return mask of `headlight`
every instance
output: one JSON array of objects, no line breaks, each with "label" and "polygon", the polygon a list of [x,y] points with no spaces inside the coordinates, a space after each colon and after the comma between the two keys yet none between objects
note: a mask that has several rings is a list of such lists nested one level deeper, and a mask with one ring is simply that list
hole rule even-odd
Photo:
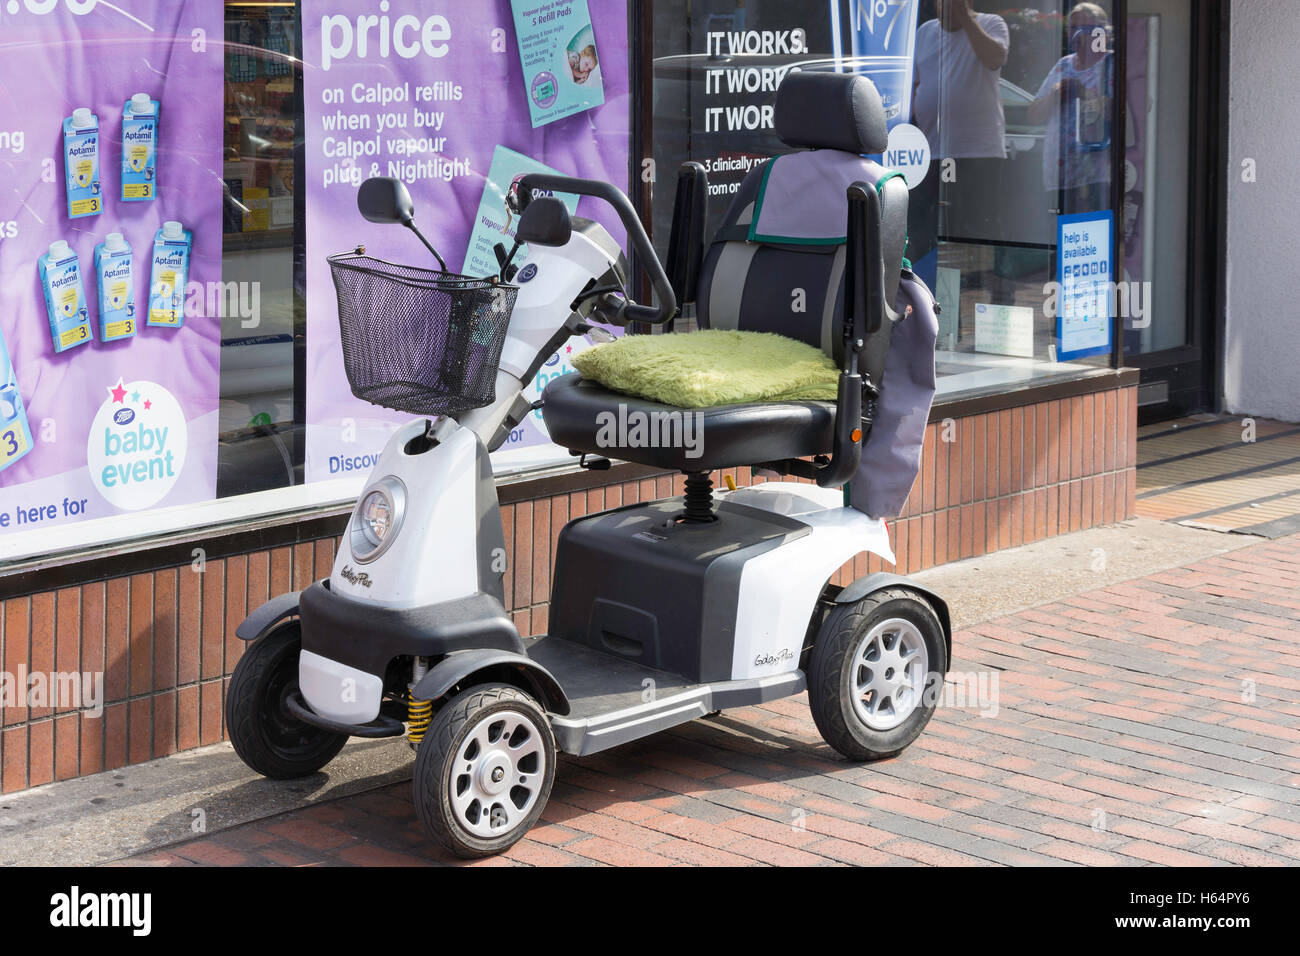
[{"label": "headlight", "polygon": [[353,557],[359,562],[364,563],[375,559],[388,547],[397,535],[404,512],[406,493],[405,487],[399,479],[390,476],[382,479],[363,492],[359,505],[354,514],[350,537]]},{"label": "headlight", "polygon": [[362,502],[359,512],[362,531],[372,546],[377,547],[382,544],[391,526],[392,507],[387,494],[381,491],[371,491]]}]

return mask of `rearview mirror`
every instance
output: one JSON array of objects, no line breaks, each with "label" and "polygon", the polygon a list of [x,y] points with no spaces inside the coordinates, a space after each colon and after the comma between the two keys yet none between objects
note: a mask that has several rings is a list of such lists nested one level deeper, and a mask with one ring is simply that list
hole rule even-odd
[{"label": "rearview mirror", "polygon": [[368,179],[361,184],[357,197],[357,205],[360,212],[366,220],[377,223],[410,225],[414,218],[414,208],[412,199],[405,185],[398,179],[377,177]]},{"label": "rearview mirror", "polygon": [[522,214],[516,233],[516,242],[521,243],[533,243],[545,246],[559,247],[568,244],[572,234],[572,224],[567,206],[559,199],[552,197],[540,197],[529,202]]}]

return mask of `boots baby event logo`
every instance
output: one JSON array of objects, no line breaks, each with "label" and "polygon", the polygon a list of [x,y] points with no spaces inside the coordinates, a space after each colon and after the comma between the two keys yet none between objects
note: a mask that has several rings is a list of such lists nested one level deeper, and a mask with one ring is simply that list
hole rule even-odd
[{"label": "boots baby event logo", "polygon": [[105,388],[108,394],[92,422],[87,443],[87,462],[91,478],[96,488],[111,505],[123,510],[138,510],[152,507],[162,500],[175,484],[183,468],[188,444],[186,419],[177,400],[160,385],[147,381],[124,382],[120,377],[116,384]]}]

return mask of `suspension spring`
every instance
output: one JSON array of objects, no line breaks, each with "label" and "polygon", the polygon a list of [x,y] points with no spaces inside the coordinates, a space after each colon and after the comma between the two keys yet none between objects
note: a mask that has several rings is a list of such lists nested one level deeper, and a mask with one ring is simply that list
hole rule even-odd
[{"label": "suspension spring", "polygon": [[419,744],[423,739],[431,723],[433,712],[433,702],[429,700],[415,700],[411,698],[408,690],[407,701],[408,741],[414,746]]}]

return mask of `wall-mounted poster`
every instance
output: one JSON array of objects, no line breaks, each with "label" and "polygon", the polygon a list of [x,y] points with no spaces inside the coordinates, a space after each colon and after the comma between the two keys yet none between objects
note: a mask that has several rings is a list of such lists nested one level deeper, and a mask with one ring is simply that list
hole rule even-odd
[{"label": "wall-mounted poster", "polygon": [[221,4],[182,0],[54,4],[14,1],[0,10],[4,52],[0,59],[0,434],[0,537],[79,521],[209,500],[215,496],[220,325],[211,303],[221,296],[223,25]]},{"label": "wall-mounted poster", "polygon": [[[454,272],[494,273],[495,257],[483,238],[485,228],[513,229],[493,200],[509,165],[610,182],[625,190],[629,187],[629,105],[626,4],[621,0],[545,0],[515,5],[543,17],[521,34],[510,0],[439,5],[436,11],[417,0],[390,0],[386,16],[374,27],[373,0],[303,0],[306,165],[307,402],[306,481],[364,477],[395,426],[412,416],[366,403],[352,395],[343,368],[336,298],[326,257],[365,244],[369,256],[430,269],[438,265],[409,230],[366,222],[356,210],[357,187],[369,176],[401,178],[413,197],[417,224]],[[540,120],[521,59],[539,36],[554,41],[562,22],[565,36],[559,47],[571,86],[601,93],[583,108]],[[498,467],[523,467],[569,459],[565,451],[550,444],[535,414],[497,451]],[[625,235],[613,213],[601,203],[583,197],[577,213],[598,219],[620,243]],[[538,378],[567,367],[558,355]],[[483,202],[491,206],[488,226],[479,214]]]},{"label": "wall-mounted poster", "polygon": [[1065,361],[1110,351],[1112,338],[1112,313],[1114,222],[1112,211],[1060,215],[1058,219],[1057,250],[1057,271],[1058,293],[1056,324],[1056,346],[1058,360]]},{"label": "wall-mounted poster", "polygon": [[532,126],[539,127],[573,114],[594,108],[605,102],[600,55],[587,0],[512,0],[516,36]]}]

